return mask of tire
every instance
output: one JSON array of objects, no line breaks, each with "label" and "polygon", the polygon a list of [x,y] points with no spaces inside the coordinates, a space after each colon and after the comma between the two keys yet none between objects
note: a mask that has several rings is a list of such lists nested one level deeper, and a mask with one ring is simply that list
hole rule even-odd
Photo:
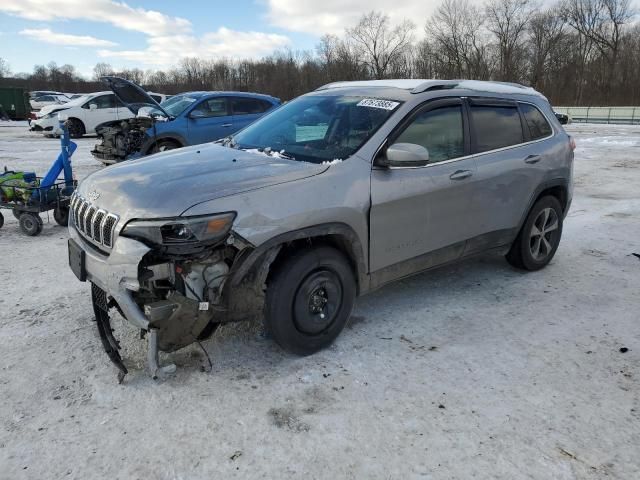
[{"label": "tire", "polygon": [[68,226],[69,212],[69,207],[55,207],[53,214],[55,220],[59,225],[64,227]]},{"label": "tire", "polygon": [[514,267],[530,271],[535,271],[545,267],[554,256],[561,239],[563,223],[563,212],[561,204],[555,196],[545,196],[537,201],[531,209],[519,234],[505,258]]},{"label": "tire", "polygon": [[21,215],[23,212],[19,210],[15,209],[12,209],[12,215],[18,220],[19,220]]},{"label": "tire", "polygon": [[28,236],[36,236],[40,234],[42,230],[43,226],[42,220],[38,214],[30,212],[23,212],[20,216],[19,222],[21,230]]},{"label": "tire", "polygon": [[68,129],[70,138],[80,138],[86,133],[84,125],[80,120],[73,118],[68,120]]},{"label": "tire", "polygon": [[175,149],[182,147],[174,141],[170,140],[160,140],[154,144],[154,146],[150,149],[150,153],[152,154]]},{"label": "tire", "polygon": [[0,228],[2,228],[4,224],[4,217],[0,211]]},{"label": "tire", "polygon": [[288,352],[303,356],[312,354],[330,345],[342,331],[351,313],[356,295],[356,284],[353,271],[344,255],[334,248],[324,247],[300,250],[294,253],[276,268],[267,284],[265,320],[266,328],[278,345]]}]

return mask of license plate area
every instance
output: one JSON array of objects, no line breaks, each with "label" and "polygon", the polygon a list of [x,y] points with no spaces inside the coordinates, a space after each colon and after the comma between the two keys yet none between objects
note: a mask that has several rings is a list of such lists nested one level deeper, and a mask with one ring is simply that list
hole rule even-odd
[{"label": "license plate area", "polygon": [[69,265],[71,269],[78,279],[83,282],[86,281],[85,252],[73,239],[68,239],[68,255]]}]

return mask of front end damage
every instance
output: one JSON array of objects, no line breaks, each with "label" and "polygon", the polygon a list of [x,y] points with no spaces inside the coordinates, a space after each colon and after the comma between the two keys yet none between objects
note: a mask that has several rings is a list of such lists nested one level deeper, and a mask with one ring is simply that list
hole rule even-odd
[{"label": "front end damage", "polygon": [[149,139],[147,132],[153,125],[154,120],[149,117],[137,117],[129,119],[107,122],[96,127],[96,132],[98,136],[98,141],[91,153],[96,159],[107,165],[123,161],[133,156],[141,154]]},{"label": "front end damage", "polygon": [[269,265],[278,253],[278,248],[261,253],[231,230],[220,241],[195,249],[153,247],[137,239],[120,236],[116,239],[110,252],[98,250],[75,226],[70,226],[70,263],[76,243],[83,252],[83,278],[91,282],[93,306],[98,329],[103,346],[109,357],[119,370],[119,382],[128,374],[119,351],[121,347],[112,334],[109,313],[117,311],[140,331],[141,338],[146,338],[148,343],[148,364],[151,376],[155,379],[176,371],[174,365],[159,366],[158,351],[171,352],[210,338],[221,323],[260,318],[264,302],[264,288]]}]

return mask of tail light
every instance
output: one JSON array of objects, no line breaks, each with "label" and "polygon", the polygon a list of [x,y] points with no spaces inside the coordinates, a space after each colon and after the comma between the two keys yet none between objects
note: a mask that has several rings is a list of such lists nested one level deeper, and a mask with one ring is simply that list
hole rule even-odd
[{"label": "tail light", "polygon": [[569,144],[572,151],[575,151],[576,147],[576,143],[573,137],[570,136],[569,139]]}]

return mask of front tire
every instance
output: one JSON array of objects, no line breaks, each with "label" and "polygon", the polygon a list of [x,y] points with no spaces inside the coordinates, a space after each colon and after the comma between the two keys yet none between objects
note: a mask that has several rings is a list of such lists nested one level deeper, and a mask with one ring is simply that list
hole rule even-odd
[{"label": "front tire", "polygon": [[171,140],[160,140],[151,148],[150,153],[152,154],[175,149],[180,148],[180,145],[175,142]]},{"label": "front tire", "polygon": [[80,138],[86,133],[84,125],[80,120],[73,118],[68,120],[68,129],[70,138],[74,138],[75,139]]},{"label": "front tire", "polygon": [[39,215],[35,213],[29,212],[23,212],[20,216],[19,220],[19,224],[21,229],[26,235],[31,236],[36,236],[40,234],[42,230],[43,226],[43,222]]},{"label": "front tire", "polygon": [[356,295],[356,285],[354,274],[348,261],[342,253],[331,247],[323,247],[301,250],[294,253],[277,267],[268,283],[266,295],[266,327],[276,342],[286,351],[303,356],[312,354],[330,345],[342,331],[351,313]]},{"label": "front tire", "polygon": [[549,263],[554,256],[560,242],[563,225],[563,212],[561,204],[555,196],[545,196],[537,201],[531,209],[519,234],[505,258],[514,267],[526,270],[533,271],[543,268]]},{"label": "front tire", "polygon": [[61,226],[66,227],[68,226],[69,212],[69,207],[56,207],[53,212],[54,220]]}]

